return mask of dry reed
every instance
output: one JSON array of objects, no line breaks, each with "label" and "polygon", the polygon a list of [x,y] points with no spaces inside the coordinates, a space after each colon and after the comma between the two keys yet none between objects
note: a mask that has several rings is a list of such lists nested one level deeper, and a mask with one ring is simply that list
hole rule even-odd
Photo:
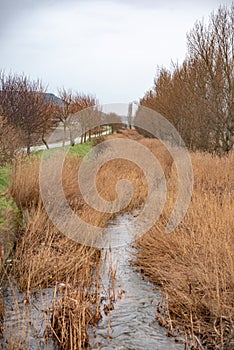
[{"label": "dry reed", "polygon": [[[159,308],[157,318],[170,329],[174,328],[182,329],[188,336],[194,347],[200,349],[205,346],[209,349],[220,349],[231,350],[234,346],[234,237],[233,197],[234,185],[234,153],[222,158],[199,152],[191,155],[193,165],[195,182],[191,205],[183,221],[175,231],[169,235],[165,233],[165,225],[174,201],[175,194],[171,191],[169,201],[159,222],[136,243],[138,250],[136,264],[138,269],[146,275],[163,290],[167,303],[166,308]],[[175,172],[170,181],[176,178]]]},{"label": "dry reed", "polygon": [[[19,290],[26,292],[25,300],[30,303],[30,293],[35,288],[42,288],[52,286],[56,288],[60,283],[64,284],[65,292],[61,295],[61,299],[54,304],[51,328],[51,333],[58,342],[60,348],[73,350],[85,348],[88,344],[87,328],[89,324],[93,324],[99,320],[100,316],[97,277],[100,254],[100,250],[82,245],[68,238],[58,231],[50,220],[43,207],[39,187],[39,178],[40,158],[36,156],[29,159],[21,158],[16,161],[13,171],[10,192],[15,201],[23,213],[24,233],[17,243],[14,255],[13,274],[16,279]],[[115,199],[117,195],[115,188],[116,182],[123,178],[128,178],[136,189],[140,188],[142,190],[136,190],[131,201],[125,210],[129,211],[143,203],[147,190],[142,177],[142,171],[136,166],[123,160],[113,160],[102,166],[97,177],[97,186],[100,196],[109,201]],[[69,156],[65,161],[62,175],[64,192],[67,200],[74,212],[84,220],[96,226],[105,227],[108,221],[114,214],[97,211],[86,204],[81,195],[77,180],[77,174],[81,161],[79,157]]]},{"label": "dry reed", "polygon": [[[158,158],[166,175],[169,191],[166,205],[158,223],[135,244],[138,249],[136,267],[164,291],[167,306],[158,308],[158,319],[171,330],[178,328],[186,333],[197,348],[205,344],[208,349],[223,349],[228,350],[233,348],[234,288],[234,241],[233,237],[234,223],[232,212],[234,183],[233,154],[223,158],[201,153],[191,154],[195,178],[194,189],[191,205],[183,221],[171,235],[164,233],[166,222],[174,205],[177,193],[177,177],[176,170],[168,153],[156,140],[146,140],[136,135],[135,131],[130,134],[117,136],[136,139],[151,150]],[[36,157],[29,160],[19,160],[15,165],[11,190],[12,195],[18,205],[24,211],[25,233],[17,245],[15,255],[18,262],[13,268],[20,288],[25,289],[40,286],[56,285],[61,282],[65,283],[65,292],[59,303],[55,305],[52,324],[52,332],[63,349],[79,349],[87,345],[87,325],[99,319],[99,299],[97,295],[98,286],[91,292],[95,268],[98,264],[100,252],[93,248],[88,248],[71,241],[56,230],[45,213],[41,204],[38,177],[40,160]],[[109,201],[116,199],[117,194],[115,188],[117,181],[124,178],[130,180],[135,190],[131,202],[124,210],[129,211],[144,204],[147,194],[147,185],[141,169],[129,161],[115,159],[102,166],[97,176],[96,183],[100,196]],[[65,195],[73,210],[83,219],[97,226],[105,227],[114,214],[102,213],[88,206],[81,196],[77,182],[77,173],[81,159],[74,157],[66,160],[63,172],[63,182]],[[95,298],[90,297],[94,292]]]}]

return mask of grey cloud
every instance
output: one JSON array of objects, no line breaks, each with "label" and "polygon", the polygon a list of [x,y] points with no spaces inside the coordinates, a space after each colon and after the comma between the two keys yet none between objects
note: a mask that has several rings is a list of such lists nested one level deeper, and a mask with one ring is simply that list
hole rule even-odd
[{"label": "grey cloud", "polygon": [[[25,12],[26,11],[30,12],[31,11],[35,11],[39,8],[44,5],[51,5],[59,2],[55,0],[19,0],[0,0],[0,37],[4,34],[5,30],[11,26],[13,22],[19,18],[19,17],[24,16]],[[63,1],[65,0],[61,0],[61,2]]]}]

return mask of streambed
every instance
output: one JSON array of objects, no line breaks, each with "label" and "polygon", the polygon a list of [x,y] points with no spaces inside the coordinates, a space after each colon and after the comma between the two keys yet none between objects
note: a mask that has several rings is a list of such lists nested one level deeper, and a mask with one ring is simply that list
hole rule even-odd
[{"label": "streambed", "polygon": [[[131,246],[131,242],[137,229],[134,225],[132,214],[125,214],[118,217],[111,222],[106,230],[106,235],[108,235],[112,248],[103,250],[102,279],[102,286],[100,291],[103,296],[103,310],[107,308],[105,304],[110,305],[113,310],[108,313],[102,312],[103,317],[96,327],[90,330],[90,340],[92,349],[113,350],[113,349],[124,350],[139,350],[143,349],[148,350],[180,350],[184,349],[184,345],[180,343],[176,343],[173,338],[167,336],[167,330],[160,326],[155,319],[157,305],[161,298],[158,292],[154,291],[154,286],[135,271],[131,264],[134,252],[134,250]],[[112,289],[112,280],[111,275],[115,274],[114,292],[111,297],[107,295],[107,291]],[[110,299],[116,299],[111,304]]]}]

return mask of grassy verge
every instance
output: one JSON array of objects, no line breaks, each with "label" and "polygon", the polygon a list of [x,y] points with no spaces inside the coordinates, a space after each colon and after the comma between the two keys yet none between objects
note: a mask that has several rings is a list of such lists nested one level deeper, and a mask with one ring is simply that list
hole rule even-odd
[{"label": "grassy verge", "polygon": [[92,149],[92,145],[91,142],[87,142],[82,144],[77,144],[72,147],[69,148],[69,153],[72,155],[77,155],[81,157],[83,157]]},{"label": "grassy verge", "polygon": [[9,208],[10,204],[9,200],[7,200],[6,195],[7,183],[9,175],[10,169],[10,167],[8,166],[4,166],[0,167],[0,209],[1,213],[0,218],[0,228],[4,222],[3,210]]},{"label": "grassy verge", "polygon": [[[69,154],[81,157],[84,157],[92,148],[92,143],[90,142],[85,142],[87,143],[80,144],[76,144],[72,147],[68,146],[65,147],[68,151]],[[48,157],[59,149],[60,147],[59,148],[55,148],[47,150],[43,150],[37,151],[31,154],[31,156],[38,156],[40,157],[44,152],[44,154],[48,154]]]},{"label": "grassy verge", "polygon": [[2,166],[0,169],[0,193],[2,193],[6,188],[7,183],[7,179],[9,171],[9,167],[5,166]]},{"label": "grassy verge", "polygon": [[13,245],[15,238],[19,217],[18,215],[19,213],[18,209],[12,198],[8,195],[7,191],[7,187],[11,170],[10,166],[2,166],[0,169],[0,235],[1,257],[3,262],[8,255]]}]

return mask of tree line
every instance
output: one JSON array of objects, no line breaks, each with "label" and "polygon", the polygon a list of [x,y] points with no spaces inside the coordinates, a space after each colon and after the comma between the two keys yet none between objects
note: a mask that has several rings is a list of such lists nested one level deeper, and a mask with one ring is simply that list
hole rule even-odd
[{"label": "tree line", "polygon": [[171,71],[165,68],[159,68],[155,78],[153,88],[147,92],[140,102],[141,105],[152,109],[160,113],[172,123],[177,129],[188,147],[193,150],[201,149],[211,152],[227,152],[233,149],[234,141],[234,100],[233,96],[234,86],[234,51],[233,47],[234,37],[234,3],[230,7],[220,6],[218,10],[210,15],[209,23],[205,25],[204,21],[197,21],[193,28],[187,35],[187,55],[182,65],[173,63]]},{"label": "tree line", "polygon": [[[74,145],[74,126],[71,121],[71,117],[81,110],[78,119],[81,137],[81,143],[91,139],[91,134],[100,135],[103,130],[102,125],[108,125],[108,115],[104,114],[98,106],[98,101],[94,95],[75,92],[71,90],[63,88],[58,90],[58,97],[52,94],[47,93],[45,88],[40,80],[32,80],[24,74],[6,74],[1,70],[0,77],[0,163],[3,163],[13,158],[19,149],[26,148],[28,155],[32,146],[44,143],[48,149],[49,147],[46,140],[51,133],[59,124],[63,129],[63,146],[65,143],[65,139],[69,138],[72,146]],[[122,124],[121,118],[117,115],[115,115],[116,124],[111,126],[112,132]],[[92,130],[92,126],[96,124],[100,125]]]}]

